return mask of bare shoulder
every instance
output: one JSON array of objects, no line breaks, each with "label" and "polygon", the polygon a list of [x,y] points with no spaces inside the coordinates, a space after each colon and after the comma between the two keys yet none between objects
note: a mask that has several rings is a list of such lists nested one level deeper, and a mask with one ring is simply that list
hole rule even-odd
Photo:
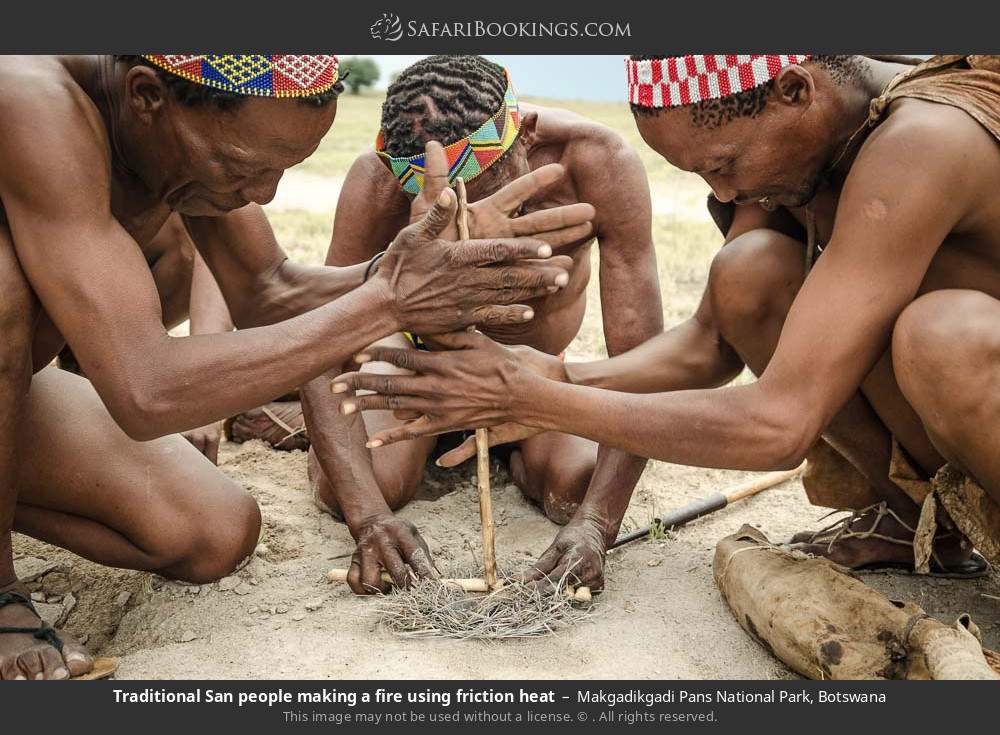
[{"label": "bare shoulder", "polygon": [[934,174],[938,176],[942,185],[951,183],[953,176],[967,182],[993,180],[1000,176],[1000,146],[996,137],[966,111],[950,105],[909,98],[894,101],[889,110],[887,117],[866,140],[859,152],[857,163],[872,173],[880,165],[890,162],[896,175],[906,175],[909,170],[919,176]]},{"label": "bare shoulder", "polygon": [[109,182],[110,151],[107,133],[97,108],[56,57],[0,57],[0,127],[5,132],[0,138],[0,190],[10,196],[49,197],[63,186],[76,190],[72,201],[83,201],[78,188],[85,183],[92,191],[107,187]]},{"label": "bare shoulder", "polygon": [[558,142],[564,146],[563,162],[572,173],[581,170],[589,174],[598,169],[606,169],[610,160],[618,165],[638,166],[641,171],[641,162],[637,154],[619,133],[607,126],[572,111],[559,108],[532,106],[530,110],[538,112],[537,135],[541,144]]},{"label": "bare shoulder", "polygon": [[373,150],[367,150],[359,155],[352,164],[345,182],[345,190],[350,186],[364,191],[366,197],[376,204],[375,210],[385,206],[391,206],[395,209],[402,207],[408,209],[409,204],[396,178]]}]

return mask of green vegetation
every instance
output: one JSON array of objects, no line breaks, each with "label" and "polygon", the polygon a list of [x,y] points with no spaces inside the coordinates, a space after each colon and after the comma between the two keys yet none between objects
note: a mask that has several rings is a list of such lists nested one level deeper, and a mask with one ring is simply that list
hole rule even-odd
[{"label": "green vegetation", "polygon": [[340,62],[340,73],[346,87],[355,95],[359,94],[362,90],[373,87],[380,77],[380,71],[378,65],[373,59],[365,57],[349,57]]}]

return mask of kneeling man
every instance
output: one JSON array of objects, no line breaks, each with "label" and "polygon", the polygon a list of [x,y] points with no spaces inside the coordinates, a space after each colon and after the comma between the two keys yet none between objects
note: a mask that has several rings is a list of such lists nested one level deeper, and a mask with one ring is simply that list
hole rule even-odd
[{"label": "kneeling man", "polygon": [[[913,67],[864,57],[702,55],[628,60],[629,95],[642,138],[671,164],[701,174],[720,203],[732,203],[734,211],[718,213],[729,241],[716,258],[696,317],[630,352],[599,363],[561,366],[539,354],[512,350],[473,334],[452,340],[462,351],[431,356],[377,348],[365,355],[419,372],[386,385],[363,373],[347,376],[337,390],[360,387],[385,393],[347,400],[348,410],[392,407],[424,413],[421,419],[371,437],[378,444],[470,426],[513,421],[539,430],[572,432],[640,455],[690,465],[757,470],[795,467],[822,437],[830,460],[861,476],[862,484],[832,473],[827,479],[853,491],[854,515],[824,532],[797,535],[804,548],[852,567],[901,566],[923,572],[962,576],[982,575],[986,564],[973,545],[994,563],[1000,562],[1000,332],[1000,72],[999,57],[942,56]],[[759,377],[750,385],[705,389],[734,376],[746,363]]]}]

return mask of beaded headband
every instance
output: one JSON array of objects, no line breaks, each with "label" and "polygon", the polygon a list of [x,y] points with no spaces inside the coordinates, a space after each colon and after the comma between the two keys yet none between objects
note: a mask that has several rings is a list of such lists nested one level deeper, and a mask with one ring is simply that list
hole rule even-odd
[{"label": "beaded headband", "polygon": [[[460,176],[467,182],[479,175],[502,157],[513,144],[520,130],[521,120],[518,104],[509,75],[505,70],[507,84],[502,103],[498,111],[473,133],[444,147],[449,169],[448,176],[450,184]],[[386,152],[383,133],[380,129],[375,144],[376,153],[397,178],[404,191],[415,195],[420,193],[424,185],[425,162],[423,153],[409,157],[393,157]]]},{"label": "beaded headband", "polygon": [[339,61],[335,55],[304,55],[282,54],[265,55],[211,54],[150,54],[143,57],[157,66],[191,82],[246,96],[283,97],[304,97],[326,92],[337,83]]},{"label": "beaded headband", "polygon": [[807,60],[811,55],[747,55],[690,55],[638,61],[626,58],[626,65],[629,102],[643,107],[664,108],[694,104],[705,100],[722,98],[757,87],[775,78],[782,68]]}]

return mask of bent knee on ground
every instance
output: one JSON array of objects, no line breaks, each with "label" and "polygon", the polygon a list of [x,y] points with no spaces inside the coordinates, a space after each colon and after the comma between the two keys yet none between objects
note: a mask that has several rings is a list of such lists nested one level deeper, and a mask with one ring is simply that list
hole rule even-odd
[{"label": "bent knee on ground", "polygon": [[722,248],[713,259],[707,286],[714,318],[723,334],[739,332],[778,314],[783,319],[802,283],[804,272],[804,246],[800,241],[771,229],[756,229],[740,235]]},{"label": "bent knee on ground", "polygon": [[260,535],[261,517],[259,508],[255,500],[234,482],[224,491],[227,497],[224,508],[217,508],[211,511],[188,514],[180,521],[183,527],[172,529],[173,536],[158,554],[161,560],[156,571],[165,576],[199,584],[211,582],[231,574],[243,561],[252,555]]},{"label": "bent knee on ground", "polygon": [[[520,480],[521,489],[530,498],[540,504],[546,516],[555,523],[563,526],[572,518],[583,499],[589,487],[597,458],[585,455],[570,457],[562,457],[533,466],[529,459],[525,460],[522,452],[521,461],[523,465],[522,473],[514,472],[515,477]],[[516,477],[523,473],[523,478]]]}]

